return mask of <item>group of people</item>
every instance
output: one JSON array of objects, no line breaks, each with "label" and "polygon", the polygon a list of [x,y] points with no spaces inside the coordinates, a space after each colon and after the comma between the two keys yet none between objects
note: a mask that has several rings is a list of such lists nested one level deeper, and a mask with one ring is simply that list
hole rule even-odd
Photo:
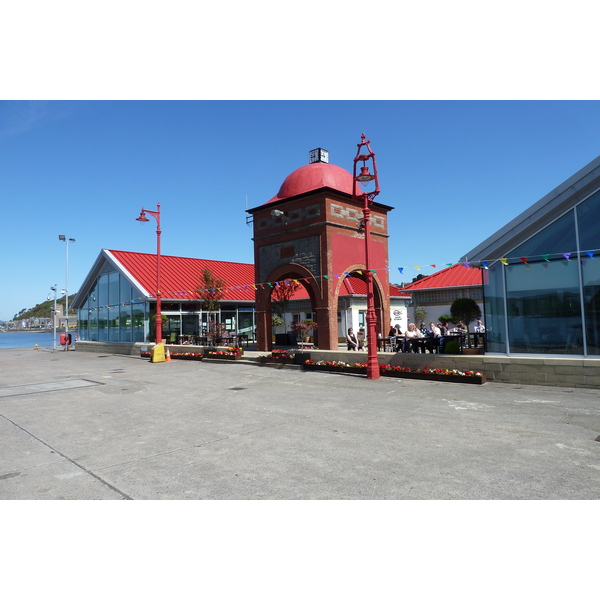
[{"label": "group of people", "polygon": [[[438,323],[430,322],[429,328],[426,328],[424,322],[419,329],[415,323],[409,323],[406,333],[403,334],[399,325],[393,325],[388,334],[389,341],[394,341],[394,352],[408,352],[423,353],[427,350],[431,353],[439,352],[443,337],[449,335],[466,334],[468,330],[461,320],[456,327],[451,329],[447,322]],[[352,328],[348,328],[347,341],[348,350],[362,350],[364,345],[361,339],[354,333]],[[477,333],[484,334],[485,328],[479,319],[473,330]],[[477,336],[475,340],[477,345]]]}]

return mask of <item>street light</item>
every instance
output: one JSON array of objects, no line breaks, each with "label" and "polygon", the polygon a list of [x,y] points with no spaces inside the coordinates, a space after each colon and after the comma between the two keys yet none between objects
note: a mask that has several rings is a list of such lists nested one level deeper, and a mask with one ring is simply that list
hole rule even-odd
[{"label": "street light", "polygon": [[[57,284],[56,284],[50,288],[53,293],[54,306],[52,314],[53,326],[53,352],[55,352],[57,348],[56,337],[56,323],[57,301]],[[52,298],[49,293],[47,300],[51,300]]]},{"label": "street light", "polygon": [[68,301],[69,303],[68,295],[69,291],[68,286],[68,247],[69,243],[74,243],[76,240],[73,238],[69,238],[67,239],[65,235],[59,235],[59,240],[66,243],[66,281],[65,292],[66,296],[65,321],[65,332],[66,336],[65,341],[65,351],[68,351],[69,347],[69,332]]},{"label": "street light", "polygon": [[[357,153],[354,159],[353,172],[353,181],[359,183],[365,187],[374,182],[375,190],[357,195],[355,185],[353,185],[353,200],[357,201],[362,200],[363,204],[363,221],[361,225],[364,230],[365,238],[365,264],[367,291],[367,312],[366,316],[368,348],[367,379],[376,379],[380,377],[377,349],[377,339],[376,326],[377,318],[374,303],[374,293],[373,274],[371,270],[370,249],[370,223],[371,205],[380,191],[375,156],[370,147],[370,141],[366,141],[364,132],[361,136],[361,143],[357,145]],[[369,173],[368,161],[372,161],[373,169],[373,174]],[[361,161],[360,174],[357,175],[357,165]],[[360,154],[364,145],[368,153]]]},{"label": "street light", "polygon": [[160,223],[160,203],[157,203],[157,211],[147,210],[142,207],[140,215],[136,220],[142,222],[148,222],[149,220],[146,216],[147,213],[154,217],[157,223],[157,249],[156,272],[156,286],[157,290],[156,295],[156,315],[155,319],[156,329],[156,344],[160,344],[162,341],[162,323],[161,302],[160,279],[160,238],[161,234]]}]

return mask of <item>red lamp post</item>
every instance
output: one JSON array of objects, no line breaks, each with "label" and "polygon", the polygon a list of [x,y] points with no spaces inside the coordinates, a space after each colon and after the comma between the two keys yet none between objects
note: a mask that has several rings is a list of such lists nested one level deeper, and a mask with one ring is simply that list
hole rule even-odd
[{"label": "red lamp post", "polygon": [[162,341],[162,324],[160,278],[160,238],[161,234],[160,223],[160,203],[157,203],[157,211],[147,210],[142,208],[140,215],[136,220],[142,222],[148,222],[149,220],[146,216],[147,213],[154,217],[157,223],[157,249],[156,272],[156,286],[157,290],[156,295],[156,319],[155,323],[156,327],[156,344],[160,344]]},{"label": "red lamp post", "polygon": [[[371,211],[370,207],[376,197],[380,192],[375,156],[370,147],[370,141],[366,141],[364,132],[361,136],[361,143],[357,145],[358,149],[354,159],[353,180],[366,187],[374,180],[375,190],[358,195],[356,191],[356,185],[353,186],[353,199],[357,201],[361,199],[363,203],[363,223],[365,239],[365,262],[367,293],[367,312],[366,316],[367,326],[368,360],[367,365],[367,379],[376,379],[380,377],[377,349],[377,338],[376,327],[377,319],[374,302],[374,293],[373,274],[371,270],[370,249],[370,217]],[[369,173],[368,161],[372,161],[373,169],[373,174]],[[361,161],[360,174],[357,175],[357,165]],[[367,153],[361,153],[363,146],[366,146]]]}]

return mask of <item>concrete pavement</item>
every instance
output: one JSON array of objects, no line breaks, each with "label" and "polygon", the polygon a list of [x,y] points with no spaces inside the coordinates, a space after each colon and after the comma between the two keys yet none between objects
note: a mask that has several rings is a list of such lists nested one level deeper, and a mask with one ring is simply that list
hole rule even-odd
[{"label": "concrete pavement", "polygon": [[596,390],[489,383],[479,386],[386,378],[370,381],[361,376],[307,372],[294,368],[274,368],[250,364],[179,361],[155,364],[135,356],[21,349],[0,351],[0,499],[599,499],[600,491],[600,397]]}]

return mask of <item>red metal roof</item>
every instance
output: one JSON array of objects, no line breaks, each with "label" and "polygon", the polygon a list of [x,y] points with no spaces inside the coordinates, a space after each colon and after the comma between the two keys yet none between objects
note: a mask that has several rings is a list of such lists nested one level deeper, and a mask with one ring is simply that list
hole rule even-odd
[{"label": "red metal roof", "polygon": [[[200,284],[200,275],[204,269],[208,268],[216,278],[222,279],[225,283],[226,291],[223,301],[255,301],[254,278],[254,265],[250,264],[161,255],[161,293],[163,299],[184,299],[197,300],[201,298],[196,290]],[[139,285],[150,294],[154,294],[156,290],[156,254],[151,254],[114,250],[106,250]],[[356,277],[346,277],[339,295],[366,295],[366,282]],[[305,299],[310,297],[302,285],[291,298],[295,300]],[[392,297],[410,297],[398,288],[390,285],[389,292]]]},{"label": "red metal roof", "polygon": [[404,286],[401,290],[410,292],[415,291],[455,287],[477,286],[482,285],[482,274],[480,269],[476,268],[470,268],[458,263],[423,278],[417,281]]},{"label": "red metal roof", "polygon": [[[255,294],[252,284],[254,284],[254,265],[249,264],[161,255],[161,292],[163,299],[201,299],[196,289],[200,286],[200,273],[206,268],[210,269],[214,276],[225,281],[226,293],[222,301],[255,301]],[[156,254],[150,254],[113,250],[107,250],[139,284],[149,293],[154,294],[156,290]]]}]

